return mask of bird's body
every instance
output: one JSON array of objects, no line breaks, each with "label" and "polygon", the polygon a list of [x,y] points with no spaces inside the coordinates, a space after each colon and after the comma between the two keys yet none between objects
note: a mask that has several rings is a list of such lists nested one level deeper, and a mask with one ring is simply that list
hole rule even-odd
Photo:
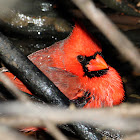
[{"label": "bird's body", "polygon": [[[29,59],[59,88],[62,93],[63,93],[71,100],[77,101],[77,104],[84,104],[83,106],[86,108],[100,107],[107,106],[111,106],[119,104],[123,101],[124,95],[124,91],[121,78],[115,69],[106,64],[105,60],[102,57],[101,53],[102,49],[95,43],[85,30],[81,28],[78,24],[76,24],[71,34],[68,38],[53,45],[47,48],[38,51],[28,56]],[[6,73],[14,82],[19,89],[30,94],[31,94],[29,90],[16,78],[16,80],[11,73],[7,72]]]}]

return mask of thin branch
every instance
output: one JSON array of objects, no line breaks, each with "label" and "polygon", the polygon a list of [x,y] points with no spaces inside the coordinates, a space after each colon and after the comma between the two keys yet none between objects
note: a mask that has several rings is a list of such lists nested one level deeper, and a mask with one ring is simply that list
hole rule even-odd
[{"label": "thin branch", "polygon": [[18,139],[23,140],[32,140],[34,139],[25,136],[13,130],[13,129],[6,126],[0,125],[0,139],[3,140],[20,140]]},{"label": "thin branch", "polygon": [[140,132],[136,132],[138,133],[131,134],[129,135],[124,137],[123,140],[140,140]]},{"label": "thin branch", "polygon": [[[93,109],[84,109],[68,110],[57,108],[51,107],[47,107],[43,105],[39,104],[38,105],[32,104],[30,104],[30,106],[16,102],[14,103],[10,103],[0,104],[0,113],[14,116],[15,118],[12,118],[11,117],[12,121],[8,122],[8,119],[2,117],[0,118],[0,122],[7,125],[14,125],[15,127],[15,124],[11,122],[17,121],[17,126],[19,120],[20,126],[23,125],[23,127],[27,127],[27,123],[23,123],[22,125],[22,120],[26,119],[30,119],[28,121],[30,125],[39,126],[37,125],[42,126],[42,121],[41,124],[37,120],[34,122],[35,119],[44,120],[48,123],[48,120],[56,124],[62,124],[74,122],[84,122],[92,124],[95,126],[99,126],[101,128],[112,128],[121,130],[125,132],[138,131],[140,131],[140,105],[123,104],[118,107],[109,108]],[[17,116],[17,120],[15,119]]]},{"label": "thin branch", "polygon": [[64,136],[60,130],[59,130],[54,122],[48,120],[48,121],[45,120],[44,124],[46,125],[47,129],[48,132],[57,140],[68,140],[66,136]]},{"label": "thin branch", "polygon": [[0,123],[6,125],[11,126],[9,127],[20,128],[22,131],[22,128],[30,127],[32,126],[41,127],[45,127],[44,122],[43,123],[42,119],[37,118],[33,117],[29,117],[25,118],[24,114],[23,116],[19,116],[19,115],[17,116],[3,116],[5,117],[1,116],[0,119]]},{"label": "thin branch", "polygon": [[137,71],[140,71],[140,61],[137,60],[140,60],[140,55],[138,50],[137,49],[129,39],[121,33],[118,29],[107,17],[100,9],[96,8],[94,2],[90,0],[72,0],[81,10],[91,21],[91,22],[97,26],[110,41],[116,48],[124,58],[130,62],[133,66],[133,67],[137,69]]}]

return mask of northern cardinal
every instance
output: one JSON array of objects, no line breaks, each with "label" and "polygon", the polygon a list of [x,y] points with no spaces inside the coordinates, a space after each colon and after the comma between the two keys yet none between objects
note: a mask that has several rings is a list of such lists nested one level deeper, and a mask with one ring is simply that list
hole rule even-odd
[{"label": "northern cardinal", "polygon": [[[92,108],[96,107],[96,108],[116,105],[121,103],[124,98],[124,91],[121,78],[116,70],[110,66],[105,61],[102,56],[102,50],[95,42],[87,32],[78,24],[76,24],[70,36],[64,40],[61,41],[49,47],[38,51],[28,56],[29,59],[59,88],[62,93],[66,95],[69,99],[81,104],[83,103],[84,108]],[[27,93],[32,94],[25,86],[22,82],[9,72],[4,73],[9,77],[10,77],[19,89]]]}]

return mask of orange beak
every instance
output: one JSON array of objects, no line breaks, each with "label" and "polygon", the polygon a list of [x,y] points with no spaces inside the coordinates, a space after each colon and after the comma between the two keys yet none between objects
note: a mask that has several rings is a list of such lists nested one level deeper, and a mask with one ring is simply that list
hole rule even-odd
[{"label": "orange beak", "polygon": [[95,59],[90,60],[89,64],[86,65],[86,67],[87,67],[89,71],[100,71],[98,70],[108,69],[108,65],[107,64],[103,58],[103,57],[98,54],[97,54]]}]

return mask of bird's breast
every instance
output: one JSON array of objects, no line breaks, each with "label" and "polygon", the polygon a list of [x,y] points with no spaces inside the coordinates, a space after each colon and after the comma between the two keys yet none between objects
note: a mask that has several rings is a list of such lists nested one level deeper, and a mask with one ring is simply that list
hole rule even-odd
[{"label": "bird's breast", "polygon": [[108,72],[104,75],[100,77],[91,77],[93,78],[83,77],[81,79],[81,83],[84,90],[90,92],[90,96],[89,97],[91,98],[86,106],[90,108],[93,107],[111,106],[119,104],[123,101],[124,97],[124,91],[122,82],[121,78],[114,68],[110,67],[109,68]]}]

